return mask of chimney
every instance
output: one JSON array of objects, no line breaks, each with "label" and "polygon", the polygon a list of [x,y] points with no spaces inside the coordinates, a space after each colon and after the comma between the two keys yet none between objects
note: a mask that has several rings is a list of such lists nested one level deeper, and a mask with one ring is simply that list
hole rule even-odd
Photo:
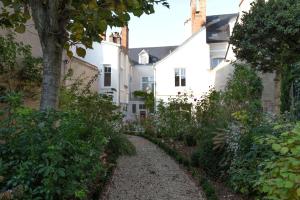
[{"label": "chimney", "polygon": [[113,32],[115,33],[111,33],[109,37],[109,42],[110,42],[117,44],[121,44],[121,40],[120,35],[118,32]]},{"label": "chimney", "polygon": [[206,22],[206,0],[192,0],[190,1],[191,13],[191,18],[192,30],[192,34],[196,33],[197,32],[204,26],[205,26]]},{"label": "chimney", "polygon": [[121,34],[121,47],[126,51],[128,51],[129,45],[129,31],[128,26],[124,26],[122,29]]}]

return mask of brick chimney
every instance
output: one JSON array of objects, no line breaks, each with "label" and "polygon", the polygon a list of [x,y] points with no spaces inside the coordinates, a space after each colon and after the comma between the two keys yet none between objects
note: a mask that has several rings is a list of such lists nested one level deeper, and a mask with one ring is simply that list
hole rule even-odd
[{"label": "brick chimney", "polygon": [[206,0],[191,0],[190,2],[191,12],[191,16],[192,34],[193,34],[201,29],[206,23]]},{"label": "brick chimney", "polygon": [[121,47],[126,51],[128,50],[129,46],[129,31],[128,26],[124,26],[123,28],[122,26],[121,35]]}]

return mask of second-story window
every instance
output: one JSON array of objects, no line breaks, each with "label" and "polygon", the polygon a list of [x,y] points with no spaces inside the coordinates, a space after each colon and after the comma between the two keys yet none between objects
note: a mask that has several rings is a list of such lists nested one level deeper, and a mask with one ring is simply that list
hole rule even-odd
[{"label": "second-story window", "polygon": [[224,59],[225,58],[212,58],[211,61],[211,67],[212,69],[219,65]]},{"label": "second-story window", "polygon": [[176,68],[175,71],[175,87],[186,86],[186,72],[184,68]]},{"label": "second-story window", "polygon": [[111,85],[111,65],[104,65],[104,86],[106,87],[110,87]]},{"label": "second-story window", "polygon": [[153,77],[142,77],[141,84],[141,89],[144,91],[153,91],[154,87],[154,82]]}]

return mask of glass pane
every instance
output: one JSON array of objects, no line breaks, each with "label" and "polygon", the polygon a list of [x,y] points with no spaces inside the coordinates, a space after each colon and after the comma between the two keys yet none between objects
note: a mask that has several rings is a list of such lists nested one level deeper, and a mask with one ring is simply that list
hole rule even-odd
[{"label": "glass pane", "polygon": [[175,69],[175,76],[179,76],[179,69]]},{"label": "glass pane", "polygon": [[180,76],[175,76],[175,86],[179,86],[179,79],[180,81],[179,77]]},{"label": "glass pane", "polygon": [[104,86],[111,86],[111,73],[105,73],[104,76]]},{"label": "glass pane", "polygon": [[148,84],[149,83],[142,83],[142,90],[145,91],[147,90]]},{"label": "glass pane", "polygon": [[185,69],[181,69],[181,76],[185,76]]},{"label": "glass pane", "polygon": [[181,80],[181,86],[186,86],[186,81],[185,77],[182,77]]},{"label": "glass pane", "polygon": [[136,104],[132,104],[132,113],[136,113]]},{"label": "glass pane", "polygon": [[148,77],[142,77],[142,82],[148,82]]}]

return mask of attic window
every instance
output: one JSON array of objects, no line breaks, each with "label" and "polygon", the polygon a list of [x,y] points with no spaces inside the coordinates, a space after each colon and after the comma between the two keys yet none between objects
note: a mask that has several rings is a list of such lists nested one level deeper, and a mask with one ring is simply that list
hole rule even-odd
[{"label": "attic window", "polygon": [[139,55],[139,64],[149,64],[149,54],[144,50],[140,52]]}]

